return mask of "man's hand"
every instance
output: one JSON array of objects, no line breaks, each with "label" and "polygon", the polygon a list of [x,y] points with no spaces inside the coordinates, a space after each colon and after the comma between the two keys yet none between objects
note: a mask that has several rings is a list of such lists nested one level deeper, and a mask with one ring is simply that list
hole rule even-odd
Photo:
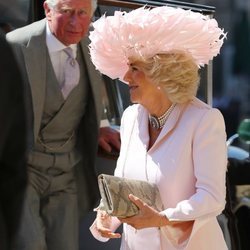
[{"label": "man's hand", "polygon": [[109,153],[114,149],[118,152],[120,151],[120,143],[121,145],[120,138],[120,134],[117,130],[113,129],[110,127],[101,127],[100,129],[99,140],[98,144],[103,150]]}]

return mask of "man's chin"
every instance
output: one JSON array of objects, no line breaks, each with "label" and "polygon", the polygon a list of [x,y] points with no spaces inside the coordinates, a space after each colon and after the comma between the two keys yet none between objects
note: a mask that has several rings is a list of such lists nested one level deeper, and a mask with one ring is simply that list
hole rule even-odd
[{"label": "man's chin", "polygon": [[67,41],[65,41],[69,44],[75,44],[79,43],[84,36],[85,35],[69,35]]}]

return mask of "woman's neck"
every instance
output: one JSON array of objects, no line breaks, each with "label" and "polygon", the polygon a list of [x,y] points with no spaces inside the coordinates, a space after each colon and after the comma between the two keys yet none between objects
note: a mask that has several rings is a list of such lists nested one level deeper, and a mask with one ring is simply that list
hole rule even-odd
[{"label": "woman's neck", "polygon": [[141,104],[148,110],[148,111],[150,115],[154,116],[159,117],[165,113],[170,107],[172,104],[172,102],[165,96],[167,95],[160,95],[156,97],[158,98],[150,98],[145,101],[146,102]]}]

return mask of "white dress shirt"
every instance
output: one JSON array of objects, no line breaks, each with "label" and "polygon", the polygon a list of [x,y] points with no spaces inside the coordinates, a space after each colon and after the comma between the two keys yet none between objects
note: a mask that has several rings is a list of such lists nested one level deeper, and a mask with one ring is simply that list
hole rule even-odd
[{"label": "white dress shirt", "polygon": [[[64,71],[63,73],[65,63],[68,57],[68,55],[63,51],[67,46],[66,46],[57,39],[51,32],[47,21],[46,26],[46,42],[49,54],[54,71],[59,84],[62,84],[64,81]],[[76,58],[77,50],[77,44],[73,44],[67,47],[72,47],[74,58]]]}]

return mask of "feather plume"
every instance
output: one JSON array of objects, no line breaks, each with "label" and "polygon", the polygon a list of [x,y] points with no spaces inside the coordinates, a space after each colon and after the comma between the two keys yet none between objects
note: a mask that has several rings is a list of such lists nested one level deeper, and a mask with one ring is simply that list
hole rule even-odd
[{"label": "feather plume", "polygon": [[223,30],[218,27],[217,21],[199,13],[183,9],[163,6],[151,9],[144,7],[139,8],[129,12],[116,11],[113,16],[103,16],[93,23],[93,31],[91,31],[89,37],[91,42],[89,47],[91,59],[97,70],[113,79],[119,78],[122,79],[128,68],[128,57],[148,58],[160,53],[168,52],[172,50],[181,50],[190,53],[198,67],[203,66],[219,54],[222,45],[226,35]]}]

